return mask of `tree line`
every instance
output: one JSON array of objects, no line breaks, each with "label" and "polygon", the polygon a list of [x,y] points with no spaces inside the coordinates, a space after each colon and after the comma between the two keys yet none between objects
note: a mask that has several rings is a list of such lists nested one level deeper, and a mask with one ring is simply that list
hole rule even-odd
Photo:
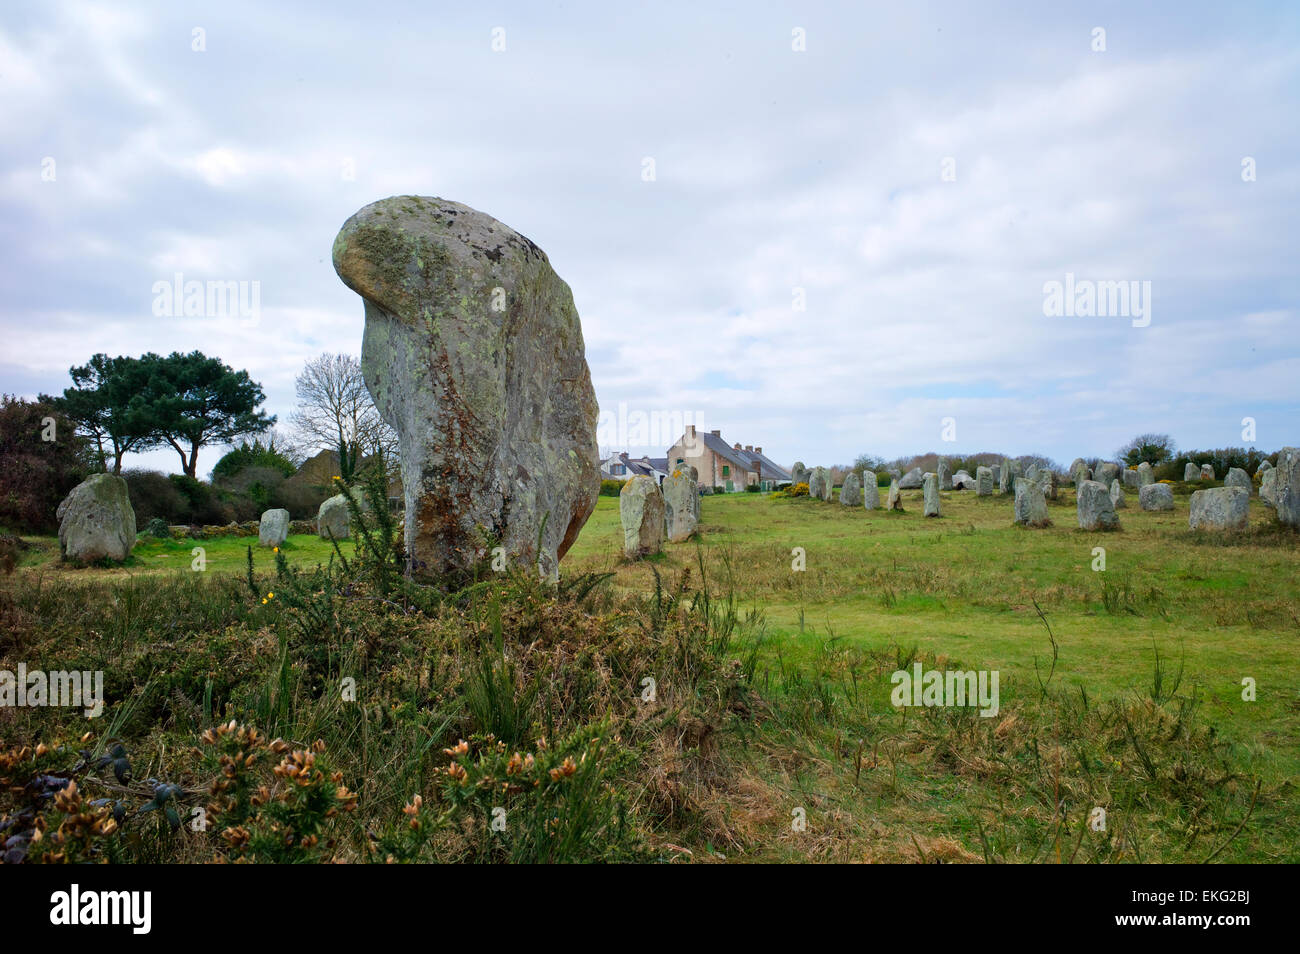
[{"label": "tree line", "polygon": [[123,456],[169,445],[178,453],[184,474],[195,478],[199,449],[214,444],[230,444],[241,438],[267,431],[277,419],[259,408],[266,400],[261,386],[244,371],[237,371],[218,359],[195,351],[162,356],[151,352],[138,357],[95,354],[86,364],[69,369],[73,384],[59,396],[41,395],[39,400],[61,411],[91,443],[104,469],[120,475]]}]

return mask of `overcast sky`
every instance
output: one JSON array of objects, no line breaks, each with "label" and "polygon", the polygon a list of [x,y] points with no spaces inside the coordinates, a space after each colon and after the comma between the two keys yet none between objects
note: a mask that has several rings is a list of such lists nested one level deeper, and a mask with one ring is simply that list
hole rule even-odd
[{"label": "overcast sky", "polygon": [[[374,199],[407,192],[455,199],[494,216],[539,244],[574,291],[601,410],[698,414],[700,424],[785,462],[832,463],[925,451],[1105,456],[1138,431],[1167,431],[1184,447],[1242,446],[1242,418],[1255,418],[1260,448],[1300,443],[1300,160],[1300,4],[1288,3],[933,3],[291,3],[99,3],[47,0],[0,13],[0,390],[30,396],[68,386],[67,369],[92,355],[201,350],[247,370],[266,388],[269,411],[287,417],[302,362],[323,351],[360,352],[363,304],[333,273],[330,246],[345,218]],[[187,280],[259,282],[259,320],[154,315],[154,283]],[[1044,284],[1074,280],[1151,283],[1147,318],[1046,316]],[[170,449],[126,462],[179,469]],[[952,417],[956,441],[943,441],[943,419]]]}]

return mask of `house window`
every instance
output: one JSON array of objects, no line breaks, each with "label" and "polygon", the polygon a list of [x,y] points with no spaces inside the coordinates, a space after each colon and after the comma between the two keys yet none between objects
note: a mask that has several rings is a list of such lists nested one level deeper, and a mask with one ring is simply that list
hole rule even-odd
[{"label": "house window", "polygon": [[722,476],[726,477],[730,475],[730,470],[729,465],[723,465],[722,470]]},{"label": "house window", "polygon": [[678,466],[684,463],[684,459],[682,458],[677,458],[675,462]]},{"label": "house window", "polygon": [[620,464],[621,465],[614,465],[611,469],[611,473],[618,475],[625,474],[625,466]]}]

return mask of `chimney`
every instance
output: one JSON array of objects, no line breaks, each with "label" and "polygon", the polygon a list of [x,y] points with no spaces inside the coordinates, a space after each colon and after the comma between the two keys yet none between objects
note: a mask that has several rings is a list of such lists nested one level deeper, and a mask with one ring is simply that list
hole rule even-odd
[{"label": "chimney", "polygon": [[720,437],[721,431],[716,429],[711,431],[711,434],[714,436]]},{"label": "chimney", "polygon": [[745,451],[749,453],[753,453],[755,448],[751,445],[745,445]]},{"label": "chimney", "polygon": [[686,431],[687,439],[693,442],[696,437],[696,427],[693,423],[687,426]]},{"label": "chimney", "polygon": [[762,450],[761,446],[754,448],[754,453],[760,455],[762,454]]},{"label": "chimney", "polygon": [[738,442],[733,445],[733,449],[736,450],[740,450],[742,449],[742,445]]}]

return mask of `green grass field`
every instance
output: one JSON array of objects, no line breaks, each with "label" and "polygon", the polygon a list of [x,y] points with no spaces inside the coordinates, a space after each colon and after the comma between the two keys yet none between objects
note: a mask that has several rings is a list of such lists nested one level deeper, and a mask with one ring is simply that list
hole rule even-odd
[{"label": "green grass field", "polygon": [[[471,778],[490,778],[498,740],[561,758],[560,738],[601,739],[622,753],[600,768],[570,834],[572,859],[1086,862],[1300,861],[1296,782],[1300,759],[1300,539],[1255,500],[1248,532],[1218,535],[1189,532],[1185,492],[1170,513],[1143,513],[1130,493],[1119,533],[1077,531],[1073,493],[1063,487],[1044,530],[1015,527],[1009,497],[945,493],[941,519],[923,518],[919,492],[905,492],[903,514],[758,494],[703,497],[699,538],[637,563],[623,560],[617,498],[603,497],[561,569],[564,580],[610,574],[589,596],[549,596],[496,577],[416,611],[407,593],[369,583],[352,543],[341,545],[350,570],[328,569],[333,548],[313,537],[291,536],[282,553],[299,574],[274,576],[273,556],[248,538],[140,542],[126,567],[73,569],[58,564],[56,542],[44,537],[0,589],[0,611],[13,633],[0,647],[0,666],[61,664],[109,672],[111,703],[95,751],[117,738],[159,778],[203,779],[212,766],[191,755],[198,731],[229,718],[304,744],[319,736],[367,813],[329,849],[293,860],[362,860],[414,790],[448,809],[429,845],[392,848],[400,861],[555,857],[547,819],[568,818],[564,801],[531,808],[542,833],[526,843],[478,842],[472,807],[448,785],[442,746],[471,739]],[[971,709],[898,709],[891,704],[891,674],[920,661],[927,669],[997,670],[1001,712],[983,719]],[[0,717],[0,737],[32,743],[86,727],[76,716],[40,711]],[[164,834],[130,843],[121,860],[213,859],[214,843]],[[371,704],[342,708],[327,687],[359,672]],[[615,792],[642,848],[609,834]],[[647,673],[658,678],[660,698],[649,706],[637,695]],[[205,547],[206,572],[192,572],[193,546]],[[1088,828],[1098,807],[1109,813],[1106,829]],[[254,586],[245,583],[249,544],[256,562]],[[1254,681],[1255,701],[1243,699],[1243,680]]]},{"label": "green grass field", "polygon": [[[1183,671],[1184,688],[1198,687],[1210,713],[1262,759],[1293,775],[1300,766],[1300,537],[1272,531],[1273,512],[1252,499],[1252,531],[1244,536],[1194,533],[1187,528],[1187,498],[1179,496],[1173,512],[1143,512],[1130,491],[1120,533],[1088,533],[1078,529],[1073,491],[1062,487],[1057,501],[1048,502],[1053,527],[1034,531],[1013,525],[1010,497],[977,498],[973,492],[944,493],[940,519],[922,517],[920,491],[904,491],[904,513],[848,508],[807,498],[772,499],[765,495],[735,494],[702,498],[701,539],[708,565],[721,566],[724,553],[740,594],[762,610],[785,655],[796,659],[813,657],[831,637],[872,650],[900,643],[959,660],[968,667],[997,668],[1010,683],[1036,685],[1033,665],[1050,659],[1052,649],[1034,603],[1043,610],[1061,648],[1056,679],[1101,696],[1150,687],[1157,653]],[[663,556],[643,566],[622,564],[617,499],[604,497],[566,560],[566,568],[616,570],[620,586],[644,590],[651,584],[649,565],[667,573],[695,563],[695,543],[668,546]],[[1241,701],[1243,677],[1257,682],[1257,702]],[[806,550],[806,571],[792,571],[793,548]],[[1095,547],[1105,548],[1105,571],[1093,571]]]}]

